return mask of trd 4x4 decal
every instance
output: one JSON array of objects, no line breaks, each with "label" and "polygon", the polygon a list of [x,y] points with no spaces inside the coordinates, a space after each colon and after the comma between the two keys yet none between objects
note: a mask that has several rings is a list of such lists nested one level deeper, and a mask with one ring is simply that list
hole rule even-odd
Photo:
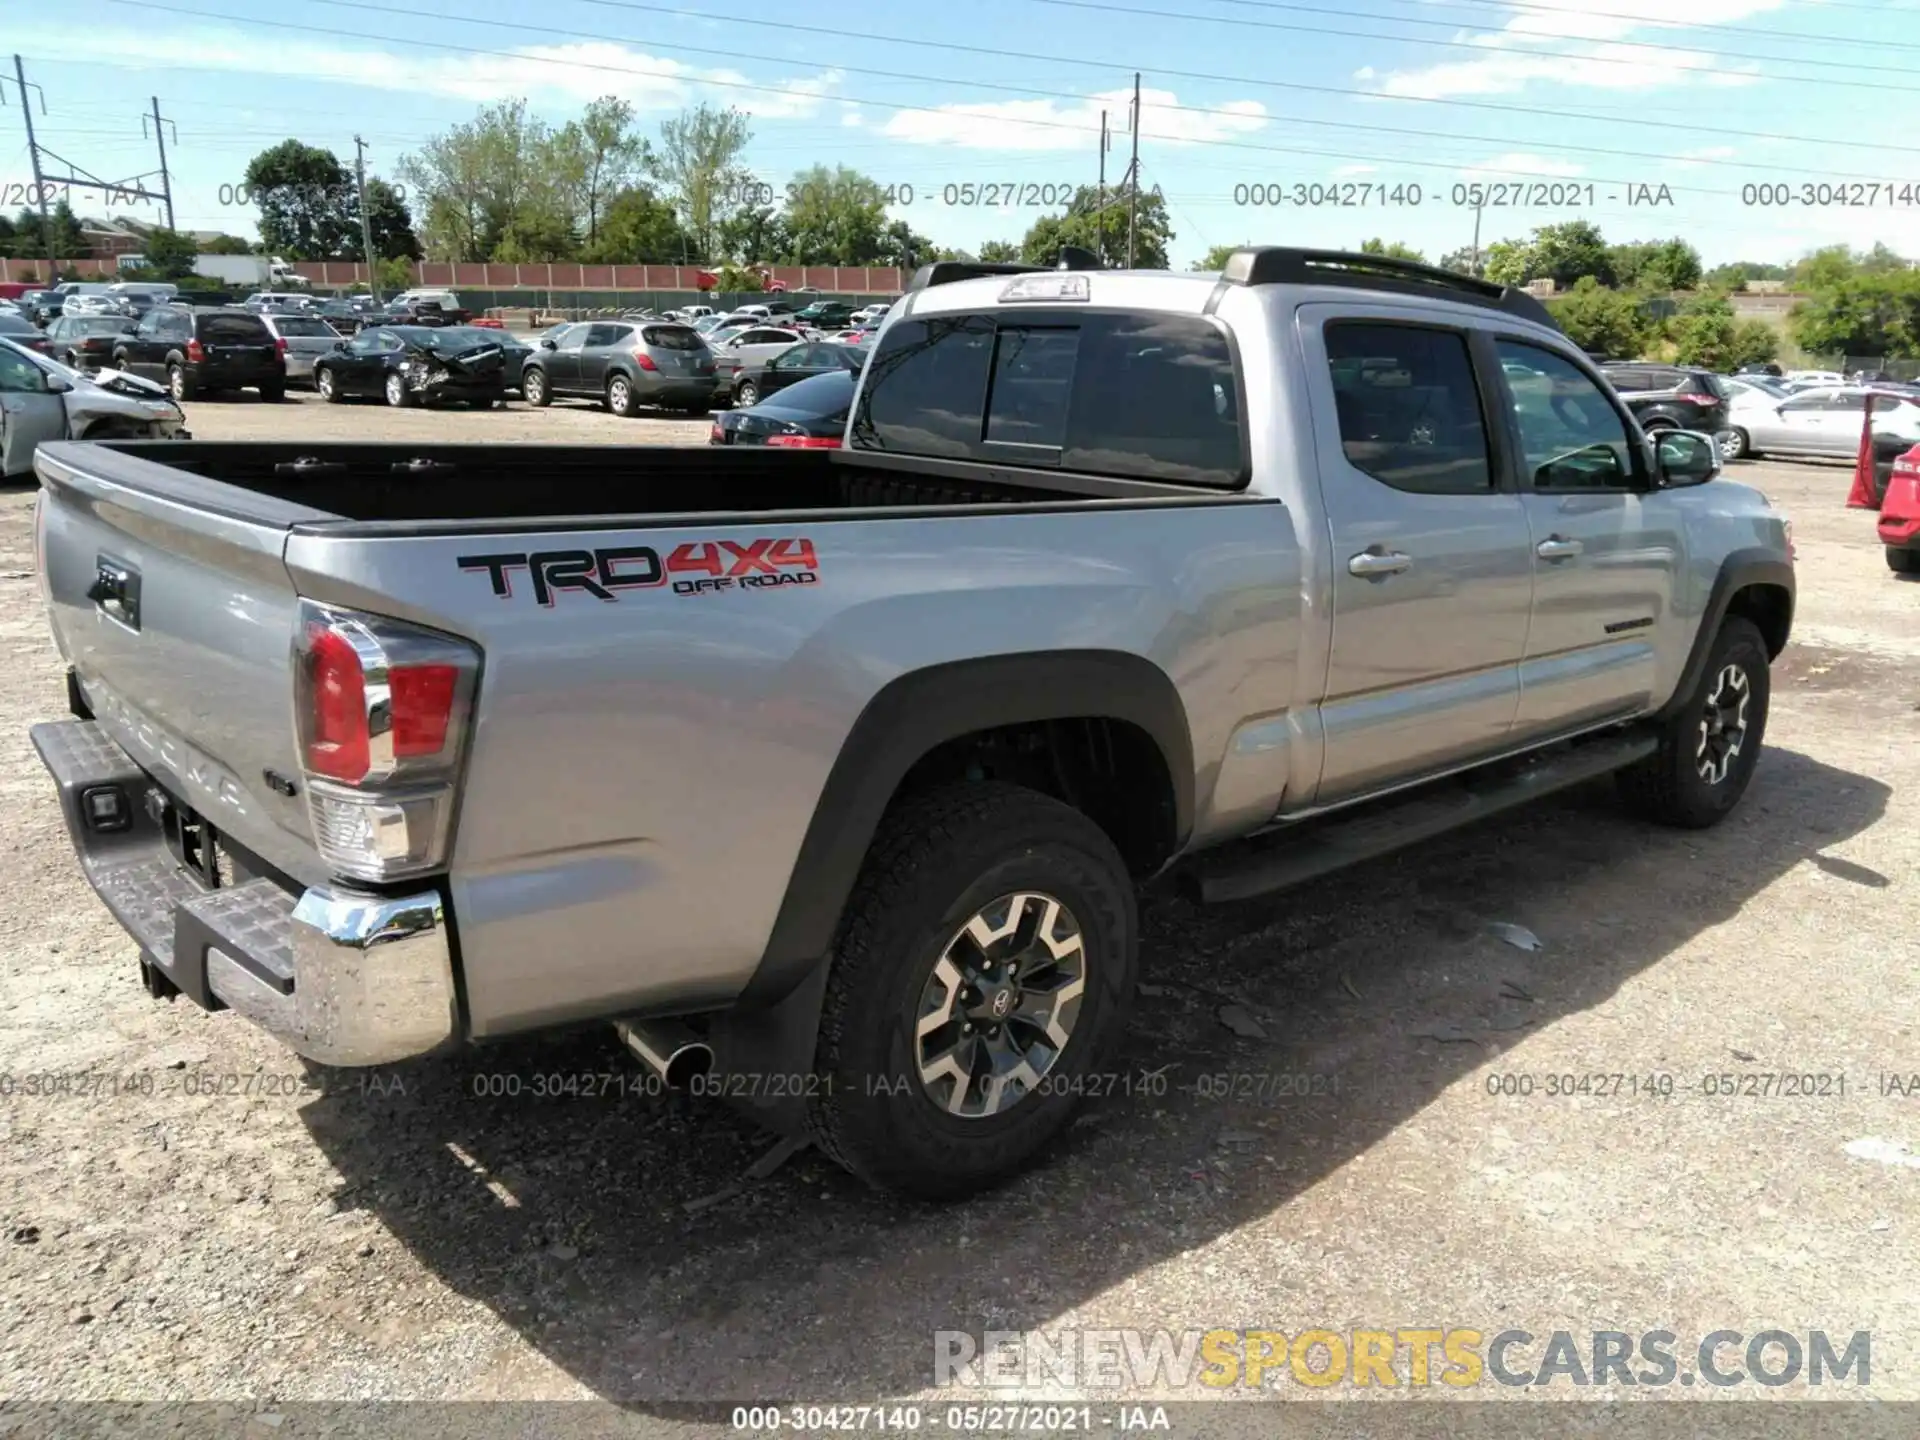
[{"label": "trd 4x4 decal", "polygon": [[677,595],[711,594],[734,589],[769,589],[817,583],[819,565],[813,541],[805,538],[765,538],[746,542],[726,540],[682,543],[663,561],[655,548],[642,546],[486,554],[459,557],[461,570],[487,573],[495,597],[512,599],[514,571],[527,571],[536,603],[551,608],[561,590],[578,590],[603,601],[616,601],[621,591],[670,588]]}]

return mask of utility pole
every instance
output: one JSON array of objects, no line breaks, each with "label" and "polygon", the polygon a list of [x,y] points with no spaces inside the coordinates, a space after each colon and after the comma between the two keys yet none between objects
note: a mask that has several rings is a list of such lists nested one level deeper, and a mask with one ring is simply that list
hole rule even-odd
[{"label": "utility pole", "polygon": [[377,273],[377,259],[373,245],[371,221],[366,197],[364,155],[364,141],[356,133],[356,177],[364,254],[367,262],[370,292],[376,305],[382,301]]},{"label": "utility pole", "polygon": [[[154,135],[158,148],[162,192],[169,231],[175,229],[175,216],[171,193],[163,127],[173,123],[162,117],[157,96],[153,96],[151,116],[154,128]],[[143,116],[143,130],[147,117]],[[175,133],[176,143],[178,139],[176,126]]]},{"label": "utility pole", "polygon": [[1106,264],[1104,237],[1104,213],[1106,208],[1105,191],[1106,159],[1110,146],[1110,137],[1108,125],[1108,111],[1103,109],[1100,116],[1098,202],[1095,231],[1096,243],[1102,267]]},{"label": "utility pole", "polygon": [[1481,273],[1480,238],[1482,212],[1484,200],[1477,200],[1474,210],[1474,225],[1472,247],[1472,273],[1477,279]]},{"label": "utility pole", "polygon": [[[31,98],[25,78],[22,56],[13,55],[16,81],[21,97],[38,208],[42,223],[42,238],[47,252],[48,266],[47,288],[51,288],[58,280],[57,243],[49,215],[46,195],[47,187],[43,181],[39,151],[31,116]],[[41,90],[41,103],[45,115],[45,96]]]},{"label": "utility pole", "polygon": [[1132,270],[1135,265],[1139,167],[1138,160],[1141,98],[1141,75],[1136,71],[1130,126],[1132,133],[1131,159],[1128,173],[1129,199],[1127,242],[1127,269]]}]

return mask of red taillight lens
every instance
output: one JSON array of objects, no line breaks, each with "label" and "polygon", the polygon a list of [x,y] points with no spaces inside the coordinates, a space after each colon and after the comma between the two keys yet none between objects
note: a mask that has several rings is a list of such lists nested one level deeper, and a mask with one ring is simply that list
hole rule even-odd
[{"label": "red taillight lens", "polygon": [[204,350],[197,338],[189,340],[186,349],[186,357],[189,363],[198,364],[204,362]]},{"label": "red taillight lens", "polygon": [[275,347],[278,355],[283,358],[287,355],[289,349],[288,342],[284,337],[276,337]]},{"label": "red taillight lens", "polygon": [[775,448],[792,448],[815,449],[842,448],[842,441],[840,437],[824,437],[784,434],[770,437],[766,442],[767,446]]},{"label": "red taillight lens", "polygon": [[1694,393],[1680,394],[1676,398],[1679,403],[1688,404],[1709,408],[1715,407],[1721,403],[1717,398],[1711,395]]},{"label": "red taillight lens", "polygon": [[640,369],[651,372],[657,372],[658,367],[651,357],[643,351],[636,351],[633,358]]},{"label": "red taillight lens", "polygon": [[306,762],[309,770],[332,779],[354,783],[364,777],[369,767],[370,739],[366,706],[365,677],[357,650],[343,635],[316,623],[307,629],[307,692],[311,709],[307,729]]},{"label": "red taillight lens", "polygon": [[722,426],[716,422],[711,426],[710,433],[710,441],[724,441],[724,431]]},{"label": "red taillight lens", "polygon": [[460,672],[452,665],[427,664],[392,668],[389,672],[389,681],[394,757],[413,758],[437,755],[445,746]]}]

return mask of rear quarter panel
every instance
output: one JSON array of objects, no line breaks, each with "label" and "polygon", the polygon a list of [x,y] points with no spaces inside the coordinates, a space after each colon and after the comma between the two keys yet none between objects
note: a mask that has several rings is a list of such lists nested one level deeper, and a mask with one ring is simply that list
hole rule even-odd
[{"label": "rear quarter panel", "polygon": [[[734,999],[761,959],[814,807],[855,719],[884,684],[913,669],[973,657],[1062,649],[1110,649],[1147,658],[1173,680],[1185,703],[1196,763],[1196,832],[1215,825],[1215,783],[1244,716],[1285,713],[1295,686],[1301,565],[1288,507],[1254,498],[1205,505],[865,518],[819,516],[759,525],[366,539],[295,532],[286,557],[299,591],[316,599],[375,609],[471,637],[486,655],[450,878],[472,1029],[478,1037],[615,1013],[703,1009]],[[462,569],[463,556],[647,544],[666,557],[682,542],[810,539],[818,556],[817,583],[689,596],[662,588],[622,591],[610,602],[571,590],[537,603],[524,570],[512,573],[512,594],[496,597],[485,569]],[[1272,813],[1276,795],[1240,796],[1249,824]]]}]

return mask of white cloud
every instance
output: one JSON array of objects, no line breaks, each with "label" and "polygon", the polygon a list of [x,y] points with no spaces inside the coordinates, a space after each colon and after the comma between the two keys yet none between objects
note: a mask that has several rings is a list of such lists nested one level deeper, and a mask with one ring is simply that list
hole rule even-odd
[{"label": "white cloud", "polygon": [[620,95],[641,112],[668,112],[705,99],[737,106],[765,119],[813,114],[844,77],[836,69],[801,77],[758,80],[732,69],[703,69],[610,41],[520,47],[511,54],[439,56],[340,46],[279,46],[244,32],[209,30],[188,34],[138,34],[122,31],[88,31],[87,52],[94,58],[127,58],[158,69],[220,70],[282,76],[487,103],[524,95],[536,108],[573,108],[606,94]]},{"label": "white cloud", "polygon": [[865,114],[857,103],[842,101],[840,123],[845,128],[862,128],[866,123]]},{"label": "white cloud", "polygon": [[1461,174],[1486,179],[1498,179],[1524,176],[1562,178],[1577,176],[1584,173],[1584,168],[1572,162],[1557,160],[1527,152],[1509,152],[1461,169]]},{"label": "white cloud", "polygon": [[[1487,52],[1480,58],[1452,60],[1414,70],[1392,72],[1384,77],[1378,93],[1389,97],[1436,99],[1515,93],[1532,84],[1637,92],[1681,83],[1719,88],[1751,84],[1761,77],[1760,66],[1751,62],[1729,63],[1711,49],[1678,48],[1677,33],[1696,25],[1724,25],[1783,7],[1787,0],[1689,0],[1680,19],[1671,0],[1610,0],[1605,14],[1589,13],[1586,0],[1530,0],[1529,7],[1497,30],[1456,36]],[[1677,47],[1655,50],[1624,40],[1644,29],[1648,43]]]},{"label": "white cloud", "polygon": [[[1105,109],[1117,148],[1125,131],[1132,98],[1131,90],[1115,90],[1073,102],[1047,99],[943,105],[931,110],[896,112],[881,129],[887,137],[914,144],[947,145],[968,149],[1033,151],[1080,150],[1096,143],[1101,113]],[[1179,103],[1173,91],[1143,90],[1141,136],[1144,141],[1177,144],[1202,144],[1260,131],[1269,123],[1265,107],[1256,101],[1234,101],[1202,113],[1171,108]]]},{"label": "white cloud", "polygon": [[1377,172],[1377,167],[1371,164],[1358,163],[1338,166],[1333,169],[1332,175],[1339,178],[1348,178]]}]

